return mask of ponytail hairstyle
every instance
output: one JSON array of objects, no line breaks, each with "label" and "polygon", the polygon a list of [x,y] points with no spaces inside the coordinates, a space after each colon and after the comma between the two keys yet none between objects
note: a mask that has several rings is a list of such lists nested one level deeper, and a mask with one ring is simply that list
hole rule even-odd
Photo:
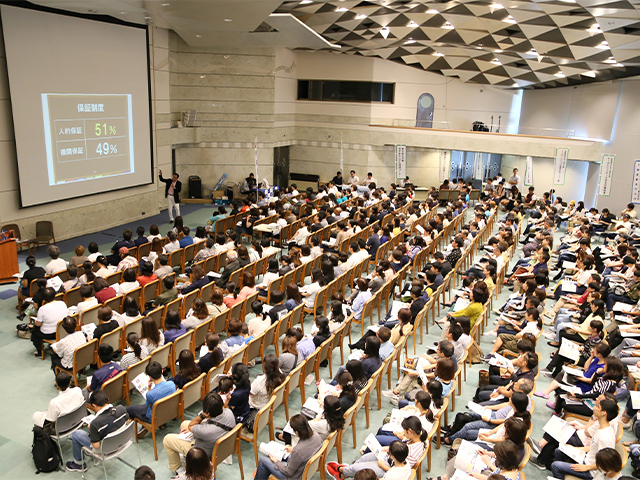
[{"label": "ponytail hairstyle", "polygon": [[332,432],[344,429],[345,424],[344,413],[341,408],[339,398],[333,395],[327,395],[324,399],[323,406],[324,404],[324,411],[323,415],[329,426],[330,432]]},{"label": "ponytail hairstyle", "polygon": [[605,317],[605,303],[603,300],[599,299],[598,300],[594,300],[591,304],[593,313],[594,316],[598,316],[602,319],[606,318]]},{"label": "ponytail hairstyle", "polygon": [[536,308],[530,308],[526,310],[526,314],[531,316],[532,317],[535,322],[536,320],[538,330],[542,330],[543,326],[538,309]]},{"label": "ponytail hairstyle", "polygon": [[345,396],[351,401],[355,403],[357,399],[357,395],[354,384],[352,375],[347,371],[345,370],[339,374],[336,379],[338,384],[341,388],[341,392],[340,397]]},{"label": "ponytail hairstyle", "polygon": [[142,352],[141,347],[139,343],[139,338],[138,334],[134,332],[130,332],[127,336],[127,342],[131,347],[136,358],[142,360],[141,356]]},{"label": "ponytail hairstyle", "polygon": [[332,317],[332,322],[337,323],[342,323],[345,319],[342,306],[342,302],[338,300],[333,300],[330,305],[331,309]]},{"label": "ponytail hairstyle", "polygon": [[531,425],[531,421],[527,422],[517,416],[512,416],[506,420],[504,424],[505,428],[505,439],[509,439],[518,447],[522,447],[525,443],[528,431]]},{"label": "ponytail hairstyle", "polygon": [[442,384],[438,381],[434,379],[429,381],[427,385],[427,391],[431,396],[432,404],[440,410],[443,406],[444,402],[443,393],[443,388]]},{"label": "ponytail hairstyle", "polygon": [[421,409],[425,410],[426,413],[424,415],[427,420],[432,423],[435,421],[433,413],[430,408],[432,402],[431,395],[423,390],[419,390],[415,396],[415,400],[419,405]]},{"label": "ponytail hairstyle", "polygon": [[514,414],[513,416],[516,418],[520,418],[526,424],[528,429],[531,424],[531,415],[527,410],[530,400],[527,394],[519,392],[514,392],[511,398],[511,403],[513,404]]},{"label": "ponytail hairstyle", "polygon": [[86,275],[87,283],[91,282],[95,280],[96,276],[93,271],[93,266],[92,262],[87,260],[87,261],[83,262],[82,266]]},{"label": "ponytail hairstyle", "polygon": [[603,322],[600,320],[596,319],[591,321],[589,325],[592,329],[596,330],[597,334],[600,338],[602,340],[604,336],[604,331],[603,333],[604,326]]},{"label": "ponytail hairstyle", "polygon": [[422,428],[422,424],[418,417],[414,416],[411,416],[404,419],[401,423],[401,427],[405,430],[410,430],[414,432],[419,435],[422,442],[426,441],[428,436],[428,432]]}]

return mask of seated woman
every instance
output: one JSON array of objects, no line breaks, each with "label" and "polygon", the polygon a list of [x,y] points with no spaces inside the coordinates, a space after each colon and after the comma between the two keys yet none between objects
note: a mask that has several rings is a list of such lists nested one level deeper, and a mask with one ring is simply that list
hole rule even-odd
[{"label": "seated woman", "polygon": [[140,275],[137,279],[138,283],[143,286],[158,279],[156,274],[154,272],[153,264],[147,261],[143,261],[140,266]]},{"label": "seated woman", "polygon": [[243,287],[238,294],[235,300],[243,301],[250,296],[256,293],[255,280],[254,275],[247,271],[244,271],[242,277],[242,283]]},{"label": "seated woman", "polygon": [[263,277],[262,283],[256,286],[257,289],[260,296],[266,298],[268,293],[268,288],[272,281],[280,277],[278,261],[276,258],[270,258],[267,271]]},{"label": "seated woman", "polygon": [[191,310],[187,313],[187,317],[182,323],[184,327],[188,330],[194,329],[211,318],[209,311],[206,304],[201,298],[196,298],[192,304]]},{"label": "seated woman", "polygon": [[188,383],[196,379],[201,374],[201,370],[195,360],[193,353],[189,349],[184,349],[179,353],[178,362],[178,370],[175,376],[171,379],[175,384],[177,389],[181,389]]},{"label": "seated woman", "polygon": [[[447,397],[453,388],[453,381],[456,371],[456,367],[453,359],[449,358],[441,358],[437,360],[434,372],[435,376],[434,380],[442,384],[442,396]],[[405,399],[399,400],[397,404],[399,408],[403,408],[408,405],[411,399],[413,399],[419,390],[415,389],[405,394]],[[428,392],[428,386],[421,384],[419,388]],[[395,401],[392,398],[392,403]]]},{"label": "seated woman", "polygon": [[249,417],[245,419],[243,423],[249,432],[253,432],[253,425],[258,411],[268,404],[271,398],[273,391],[281,385],[286,379],[286,375],[280,370],[278,357],[272,354],[266,354],[262,362],[263,374],[258,375],[251,384],[249,398],[249,404],[250,408]]},{"label": "seated woman", "polygon": [[117,288],[118,295],[124,295],[129,292],[139,287],[140,285],[137,281],[137,276],[135,268],[128,268],[124,270],[122,278],[123,278],[123,282],[113,286]]},{"label": "seated woman", "polygon": [[124,298],[123,303],[122,309],[123,313],[114,315],[115,319],[118,321],[119,325],[123,327],[128,324],[141,317],[136,298],[129,296]]},{"label": "seated woman", "polygon": [[223,299],[224,305],[230,310],[233,306],[241,301],[238,297],[238,292],[236,288],[236,284],[233,282],[228,282],[226,285],[226,294]]},{"label": "seated woman", "polygon": [[168,310],[166,314],[165,319],[165,327],[164,338],[166,343],[171,343],[177,338],[186,333],[187,331],[186,327],[181,323],[180,317],[178,312],[172,310]]},{"label": "seated woman", "polygon": [[126,338],[128,346],[128,350],[132,350],[128,353],[125,353],[119,363],[121,370],[124,371],[130,366],[142,360],[150,354],[145,346],[140,345],[138,333],[134,332],[130,332]]},{"label": "seated woman", "polygon": [[302,303],[302,296],[300,291],[298,287],[295,283],[289,283],[286,287],[286,293],[287,299],[285,305],[290,312],[296,307]]},{"label": "seated woman", "polygon": [[311,283],[300,288],[300,294],[302,295],[304,304],[305,304],[305,309],[309,310],[313,310],[316,297],[319,291],[325,286],[324,277],[321,270],[315,267],[311,272]]},{"label": "seated woman", "polygon": [[242,346],[245,340],[241,333],[242,331],[242,323],[237,319],[233,318],[229,320],[227,328],[227,339],[222,343],[223,347],[222,346],[223,351],[236,347]]},{"label": "seated woman", "polygon": [[[602,320],[596,319],[590,321],[586,329],[584,332],[588,335],[587,340],[583,341],[582,346],[579,347],[580,353],[578,360],[575,363],[581,368],[589,358],[595,346],[601,343],[604,337],[604,324]],[[555,377],[560,373],[565,362],[570,362],[570,359],[559,354],[559,348],[553,356],[551,361],[546,368],[547,373],[551,372],[551,376]]]},{"label": "seated woman", "polygon": [[[409,405],[402,409],[405,415],[412,415],[419,419],[425,431],[430,432],[433,426],[435,418],[431,409],[431,396],[426,391],[421,391],[416,394],[414,405]],[[404,434],[401,430],[392,430],[397,425],[391,425],[386,422],[390,417],[390,414],[385,420],[385,424],[379,428],[375,437],[382,446],[390,445],[392,441],[405,439]],[[402,428],[405,429],[405,425],[400,424]]]},{"label": "seated woman", "polygon": [[223,300],[224,298],[224,294],[222,290],[216,286],[212,289],[210,299],[210,303],[207,304],[207,308],[210,315],[214,317],[224,312],[228,309]]},{"label": "seated woman", "polygon": [[[488,432],[479,433],[476,443],[481,444],[485,450],[493,450],[493,445],[504,440],[510,440],[515,444],[518,449],[518,459],[520,464],[524,458],[525,452],[525,445],[527,439],[528,431],[531,426],[531,421],[515,415],[510,417],[502,424],[497,426]],[[447,469],[450,467],[447,464]]]},{"label": "seated woman", "polygon": [[[554,321],[555,334],[551,333],[545,334],[545,337],[551,340],[550,345],[556,347],[560,345],[561,338],[561,334],[566,335],[573,333],[565,338],[572,338],[579,339],[579,343],[583,343],[589,337],[585,334],[591,320],[599,320],[603,321],[605,318],[605,305],[601,298],[600,292],[593,290],[587,293],[586,299],[581,305],[574,308],[563,308],[559,310]],[[572,335],[577,330],[584,330],[583,335]],[[596,301],[600,302],[593,306]],[[569,328],[570,332],[564,331]],[[579,327],[577,324],[584,324]]]},{"label": "seated woman", "polygon": [[[343,324],[345,317],[343,307],[343,302],[336,300],[332,300],[330,306],[330,310],[328,318],[329,322],[329,331],[331,335],[340,328]],[[319,330],[318,326],[314,323],[311,332],[312,335],[316,335]]]},{"label": "seated woman", "polygon": [[282,350],[279,359],[279,367],[286,376],[304,360],[297,350],[297,339],[293,336],[285,336],[282,342]]},{"label": "seated woman", "polygon": [[[324,412],[314,419],[309,420],[309,425],[313,431],[319,435],[322,441],[326,440],[331,433],[344,429],[345,425],[344,415],[346,412],[341,406],[341,402],[338,397],[331,395],[327,395],[322,399],[321,404]],[[299,441],[299,437],[283,431],[281,434],[277,434],[276,437],[287,445],[295,446]]]},{"label": "seated woman", "polygon": [[[604,370],[605,360],[611,353],[611,349],[607,343],[601,342],[596,345],[591,351],[589,358],[584,362],[585,368],[582,376],[567,375],[566,381],[564,372],[560,371],[546,389],[542,391],[535,392],[533,395],[544,398],[548,398],[553,391],[558,395],[563,392],[558,392],[561,383],[569,383],[567,384],[578,386],[583,393],[590,391],[597,377],[596,374],[602,374]],[[555,403],[551,400],[546,403],[551,408],[555,408]]]},{"label": "seated woman", "polygon": [[271,456],[260,456],[258,463],[254,480],[268,480],[271,474],[280,480],[287,480],[300,479],[309,460],[322,447],[322,439],[311,427],[307,419],[302,414],[298,414],[291,417],[290,424],[291,428],[299,439],[298,443],[294,446],[289,446],[285,447],[289,457],[285,460],[280,460]]},{"label": "seated woman", "polygon": [[260,335],[266,331],[271,325],[271,320],[269,316],[263,313],[263,305],[262,301],[258,300],[254,300],[251,304],[251,309],[255,317],[249,320],[247,324],[248,328],[248,335],[254,338]]},{"label": "seated woman", "polygon": [[232,392],[225,401],[224,407],[231,409],[237,422],[243,423],[250,411],[249,398],[251,385],[247,366],[241,363],[235,363],[231,369],[231,378],[234,384],[234,388]]},{"label": "seated woman", "polygon": [[165,342],[164,334],[159,330],[154,320],[149,317],[143,317],[141,325],[140,345],[146,347],[148,352],[151,353],[157,348],[164,346]]},{"label": "seated woman", "polygon": [[207,353],[200,357],[198,364],[199,368],[203,373],[207,373],[212,368],[218,367],[223,362],[224,356],[223,352],[218,346],[220,341],[217,333],[213,332],[208,332],[205,337],[205,344],[208,350]]},{"label": "seated woman", "polygon": [[[372,469],[380,479],[392,468],[393,462],[389,459],[386,461],[379,460],[375,452],[366,453],[357,461],[351,465],[332,463],[327,464],[327,471],[336,479],[352,478],[357,472],[366,469]],[[417,417],[413,416],[403,420],[402,425],[403,430],[402,435],[404,437],[402,441],[408,448],[406,462],[412,469],[422,456],[426,447],[426,441],[429,433],[423,429],[420,421]],[[383,447],[383,452],[389,452],[394,443],[392,442],[389,447]]]},{"label": "seated woman", "polygon": [[182,295],[186,295],[192,291],[200,289],[212,281],[205,274],[203,268],[199,265],[194,265],[191,269],[191,282],[187,282],[179,288]]}]

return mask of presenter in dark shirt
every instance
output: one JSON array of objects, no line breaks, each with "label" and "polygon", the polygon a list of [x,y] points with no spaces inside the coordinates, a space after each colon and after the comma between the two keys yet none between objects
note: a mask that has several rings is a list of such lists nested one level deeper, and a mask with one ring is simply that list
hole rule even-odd
[{"label": "presenter in dark shirt", "polygon": [[337,186],[341,186],[343,183],[343,179],[342,174],[339,170],[336,175],[336,176],[333,177],[332,182],[333,184]]},{"label": "presenter in dark shirt", "polygon": [[165,184],[165,196],[168,202],[168,211],[170,219],[170,223],[173,223],[174,219],[173,211],[175,207],[176,216],[180,216],[180,195],[182,184],[178,179],[180,174],[174,173],[171,179],[165,179],[161,176],[163,171],[159,170],[159,180]]}]

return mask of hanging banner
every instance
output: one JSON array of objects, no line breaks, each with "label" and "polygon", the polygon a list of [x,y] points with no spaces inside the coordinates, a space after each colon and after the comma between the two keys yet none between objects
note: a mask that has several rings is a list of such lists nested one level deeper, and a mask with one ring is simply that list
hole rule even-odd
[{"label": "hanging banner", "polygon": [[568,159],[569,149],[567,148],[556,148],[556,153],[554,165],[554,172],[553,185],[564,185],[565,181],[566,169]]},{"label": "hanging banner", "polygon": [[450,165],[449,156],[449,151],[445,150],[441,150],[440,153],[439,177],[440,183],[444,182],[444,180],[449,178]]},{"label": "hanging banner", "polygon": [[344,171],[344,165],[343,146],[343,141],[342,137],[343,135],[341,131],[340,153],[340,166],[339,170],[344,174],[343,169]]},{"label": "hanging banner", "polygon": [[475,152],[474,157],[473,171],[473,175],[475,179],[482,179],[483,163],[482,153],[478,152]]},{"label": "hanging banner", "polygon": [[602,196],[610,196],[611,190],[611,185],[613,173],[614,165],[615,155],[607,154],[603,154],[600,169],[600,174],[598,194]]},{"label": "hanging banner", "polygon": [[633,180],[632,185],[632,194],[631,203],[640,204],[640,160],[636,160],[634,164]]},{"label": "hanging banner", "polygon": [[406,155],[407,149],[406,145],[395,145],[395,163],[396,179],[402,179],[406,178]]},{"label": "hanging banner", "polygon": [[525,178],[524,184],[527,186],[532,186],[533,184],[533,174],[532,157],[527,155],[526,159]]},{"label": "hanging banner", "polygon": [[258,145],[257,138],[256,136],[254,143],[254,148],[255,174],[256,182],[258,182]]}]

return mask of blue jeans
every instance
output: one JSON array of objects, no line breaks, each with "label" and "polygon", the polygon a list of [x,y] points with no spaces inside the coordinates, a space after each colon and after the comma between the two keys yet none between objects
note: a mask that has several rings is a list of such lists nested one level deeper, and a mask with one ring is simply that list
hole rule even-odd
[{"label": "blue jeans", "polygon": [[586,479],[592,479],[592,472],[578,472],[571,469],[571,465],[576,463],[557,448],[554,453],[556,460],[551,464],[551,468],[554,478],[564,480],[565,475],[572,475],[579,478]]},{"label": "blue jeans", "polygon": [[261,456],[259,460],[254,480],[268,480],[270,475],[273,475],[279,479],[284,480],[285,474],[276,468],[274,464],[269,457]]},{"label": "blue jeans", "polygon": [[84,465],[82,450],[83,447],[90,447],[91,443],[88,433],[84,430],[79,429],[72,433],[72,439],[73,455],[75,463],[82,465]]},{"label": "blue jeans", "polygon": [[[473,441],[477,439],[478,431],[480,429],[490,429],[494,428],[494,425],[485,421],[479,418],[478,420],[470,422],[464,425],[461,430],[450,436],[450,440],[452,441],[459,438],[470,441]],[[478,417],[480,415],[474,415]]]},{"label": "blue jeans", "polygon": [[145,404],[141,404],[139,405],[131,405],[126,407],[128,415],[132,420],[136,418],[145,422],[149,424],[150,420],[147,416],[147,412],[148,406]]}]

